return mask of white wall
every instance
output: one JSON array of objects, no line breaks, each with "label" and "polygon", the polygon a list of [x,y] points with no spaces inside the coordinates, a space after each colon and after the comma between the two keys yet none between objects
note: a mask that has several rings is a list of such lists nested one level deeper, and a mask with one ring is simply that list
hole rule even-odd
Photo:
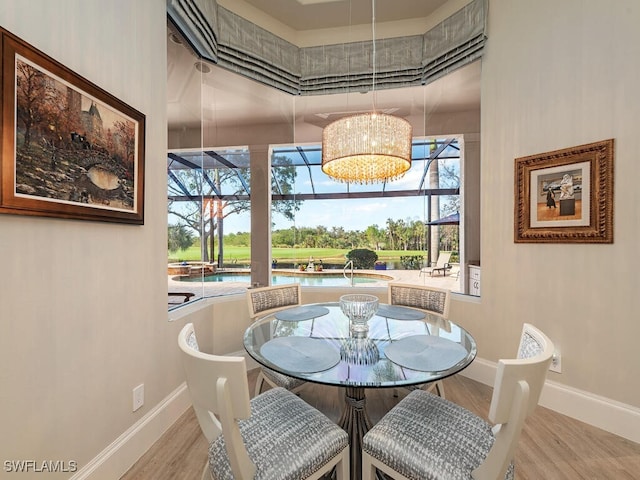
[{"label": "white wall", "polygon": [[[477,339],[480,357],[493,360],[512,354],[523,322],[531,322],[546,331],[562,353],[562,373],[548,376],[553,382],[640,408],[640,363],[638,354],[640,297],[636,278],[640,265],[638,251],[640,190],[638,186],[638,119],[640,115],[640,3],[635,0],[610,2],[581,0],[490,0],[488,40],[482,67],[482,200],[482,303],[460,305],[453,319],[465,325]],[[513,240],[514,222],[514,158],[583,144],[615,138],[615,223],[613,244],[515,244]]]},{"label": "white wall", "polygon": [[[0,215],[0,249],[2,257],[2,276],[0,282],[0,460],[75,460],[80,470],[184,382],[175,344],[180,324],[167,322],[166,301],[166,5],[164,0],[0,0],[0,25],[146,115],[145,226],[138,226],[8,215]],[[145,383],[145,407],[132,413],[132,389],[140,383]],[[45,478],[69,478],[68,474],[50,474]],[[32,472],[19,478],[44,477]],[[119,478],[116,473],[93,478]],[[0,467],[0,477],[4,477],[4,462]]]}]

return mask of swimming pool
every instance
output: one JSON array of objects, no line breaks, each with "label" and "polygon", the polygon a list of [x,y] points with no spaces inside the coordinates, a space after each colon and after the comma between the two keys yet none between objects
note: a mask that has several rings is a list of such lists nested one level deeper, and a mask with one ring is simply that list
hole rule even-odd
[{"label": "swimming pool", "polygon": [[[350,284],[350,279],[345,279],[341,273],[339,274],[328,274],[298,275],[294,274],[284,275],[278,274],[272,275],[271,279],[272,285],[280,285],[297,282],[304,286],[344,286]],[[243,282],[250,283],[251,279],[249,273],[215,273],[217,274],[200,277],[179,277],[174,279],[184,282]],[[383,275],[375,276],[353,276],[354,284],[359,285],[383,281],[387,281],[391,278]]]}]

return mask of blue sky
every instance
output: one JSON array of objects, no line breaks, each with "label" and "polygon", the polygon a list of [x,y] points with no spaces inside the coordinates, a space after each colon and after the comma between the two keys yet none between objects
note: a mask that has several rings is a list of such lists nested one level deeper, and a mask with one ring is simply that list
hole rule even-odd
[{"label": "blue sky", "polygon": [[[422,198],[400,197],[388,198],[333,200],[314,200],[304,201],[296,215],[295,223],[285,219],[282,215],[276,214],[272,217],[276,230],[289,228],[293,226],[300,227],[313,227],[322,225],[328,228],[334,227],[342,227],[348,230],[364,230],[369,226],[375,224],[381,227],[385,227],[387,219],[419,220],[424,218],[424,202]],[[250,231],[250,218],[248,213],[241,216],[235,215],[230,216],[225,219],[225,233],[246,232]]]},{"label": "blue sky", "polygon": [[[418,220],[424,218],[423,199],[407,197],[336,200],[317,200],[304,202],[301,210],[297,212],[295,226],[300,227],[305,226],[312,227],[322,225],[328,228],[341,226],[347,230],[364,230],[369,226],[375,224],[384,228],[389,217],[395,220],[402,219]],[[274,218],[276,229],[292,227],[290,222],[282,220],[282,216],[278,215]]]},{"label": "blue sky", "polygon": [[[309,200],[302,202],[300,210],[296,214],[295,227],[313,227],[322,225],[328,228],[341,226],[347,230],[364,230],[369,226],[374,224],[384,227],[388,218],[396,220],[420,220],[426,217],[426,199],[422,197],[381,197],[377,198],[329,200]],[[422,175],[421,168],[413,168],[402,178],[386,186],[387,190],[416,189]],[[325,175],[314,172],[314,185],[316,192],[331,192],[346,191],[346,185],[336,182]],[[225,219],[225,232],[250,231],[249,213],[242,216],[230,216]],[[278,214],[274,214],[272,218],[276,230],[289,228],[295,224]],[[311,193],[309,176],[299,175],[296,191],[304,193]],[[350,191],[380,191],[381,185],[358,186],[350,186]]]},{"label": "blue sky", "polygon": [[[334,227],[342,227],[348,230],[364,230],[371,225],[386,226],[387,219],[411,221],[426,219],[427,199],[422,197],[375,197],[363,199],[319,200],[307,200],[302,202],[294,222],[285,219],[282,215],[275,213],[272,218],[275,230],[287,229],[293,226],[300,227],[314,227],[321,225],[330,229]],[[310,162],[310,166],[298,166],[294,189],[294,193],[301,194],[350,192],[381,192],[384,188],[387,192],[417,189],[428,185],[428,178],[423,179],[426,162],[420,158],[425,158],[424,152],[412,161],[412,168],[400,179],[389,182],[385,185],[380,184],[368,185],[346,184],[335,181],[322,172],[320,166],[320,151],[311,149],[305,152]],[[250,232],[250,216],[248,212],[240,215],[230,215],[225,218],[225,233]],[[459,159],[440,159],[443,164],[452,163],[454,169],[459,168]],[[458,185],[445,184],[449,182],[441,177],[441,189]],[[290,148],[288,152],[278,152],[279,156],[297,155]],[[441,201],[441,216],[450,213],[442,210],[446,202],[444,197]]]}]

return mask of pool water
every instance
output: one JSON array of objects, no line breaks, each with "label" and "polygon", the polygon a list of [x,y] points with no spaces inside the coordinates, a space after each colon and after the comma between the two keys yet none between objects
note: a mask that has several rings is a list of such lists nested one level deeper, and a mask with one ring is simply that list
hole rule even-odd
[{"label": "pool water", "polygon": [[[279,275],[272,275],[271,279],[272,285],[282,285],[296,282],[304,286],[344,286],[350,284],[350,279],[345,279],[342,275],[338,276],[320,275],[309,276]],[[250,283],[251,279],[249,274],[221,273],[202,277],[183,277],[178,280],[188,282],[245,282]],[[359,277],[354,275],[353,280],[355,284],[361,284],[374,283],[384,279],[379,279],[367,277]]]}]

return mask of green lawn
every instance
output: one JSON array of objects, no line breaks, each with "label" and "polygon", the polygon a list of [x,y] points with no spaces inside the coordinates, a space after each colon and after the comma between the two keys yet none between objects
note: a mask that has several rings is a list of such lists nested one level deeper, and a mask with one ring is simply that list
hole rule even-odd
[{"label": "green lawn", "polygon": [[[307,262],[311,256],[315,261],[321,260],[326,264],[335,264],[342,265],[347,261],[345,256],[351,249],[295,248],[272,248],[272,258],[280,262],[290,263]],[[225,247],[224,256],[224,261],[225,265],[234,264],[247,265],[250,260],[250,247],[230,247]],[[386,250],[376,252],[380,261],[399,261],[401,256],[413,256],[417,255],[426,257],[426,252],[422,251]],[[201,256],[199,247],[190,247],[189,249],[171,254],[169,262],[182,261],[199,261]]]}]

